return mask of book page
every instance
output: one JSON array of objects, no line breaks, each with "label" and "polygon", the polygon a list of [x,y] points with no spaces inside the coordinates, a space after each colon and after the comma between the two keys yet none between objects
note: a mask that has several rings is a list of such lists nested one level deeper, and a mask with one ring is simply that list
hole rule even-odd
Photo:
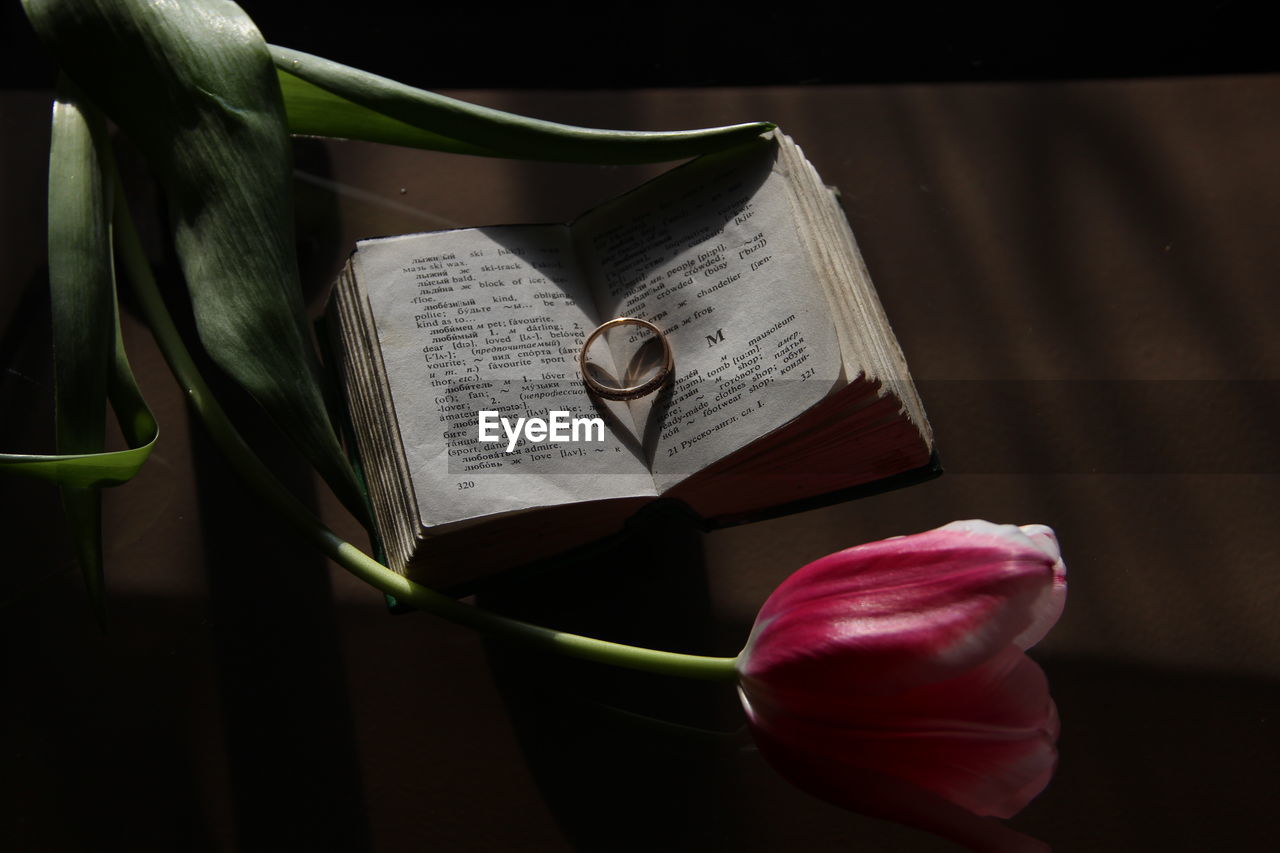
[{"label": "book page", "polygon": [[[578,250],[604,319],[625,315],[651,321],[665,331],[675,356],[676,378],[668,392],[632,404],[633,415],[644,436],[656,487],[660,493],[689,476],[791,421],[843,383],[843,369],[830,306],[797,232],[798,219],[773,140],[733,152],[698,159],[583,217],[574,226]],[[615,362],[624,363],[630,354],[615,351]]]},{"label": "book page", "polygon": [[[395,414],[423,526],[432,527],[498,514],[573,502],[656,494],[636,448],[623,442],[578,378],[578,348],[596,323],[591,295],[580,280],[565,226],[512,226],[407,235],[359,242],[353,262],[356,278],[367,295]],[[578,438],[560,441],[517,430],[520,418],[550,420],[553,412],[566,413],[563,434]],[[604,430],[574,429],[571,421],[601,419]]]}]

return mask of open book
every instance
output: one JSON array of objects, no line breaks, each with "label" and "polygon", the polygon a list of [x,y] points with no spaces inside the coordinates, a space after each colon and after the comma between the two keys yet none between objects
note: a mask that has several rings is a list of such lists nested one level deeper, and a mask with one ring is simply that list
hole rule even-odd
[{"label": "open book", "polygon": [[[436,584],[458,583],[610,535],[644,504],[662,497],[681,501],[711,526],[777,513],[802,501],[932,468],[932,435],[915,388],[836,199],[790,139],[777,132],[731,152],[701,157],[585,214],[570,224],[497,226],[361,240],[337,282],[331,307],[337,355],[378,528],[392,568]],[[658,392],[630,401],[606,401],[589,393],[580,376],[579,351],[592,329],[616,316],[646,319],[664,331],[674,356],[674,379]],[[605,371],[619,375],[636,353],[635,335],[610,338]]]}]

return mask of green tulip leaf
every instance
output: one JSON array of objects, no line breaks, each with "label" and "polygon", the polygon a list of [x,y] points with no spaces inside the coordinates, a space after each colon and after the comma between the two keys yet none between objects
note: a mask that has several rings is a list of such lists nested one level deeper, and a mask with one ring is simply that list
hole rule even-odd
[{"label": "green tulip leaf", "polygon": [[69,75],[145,155],[166,194],[178,256],[189,291],[200,340],[215,362],[242,385],[301,448],[350,509],[363,517],[364,506],[357,483],[330,422],[318,358],[311,340],[300,288],[293,235],[291,146],[277,77],[266,45],[250,18],[236,4],[219,0],[158,3],[147,0],[23,0],[36,31]]},{"label": "green tulip leaf", "polygon": [[693,131],[651,132],[591,129],[529,118],[456,100],[298,51],[271,45],[270,52],[277,67],[291,131],[297,134],[341,137],[468,154],[579,163],[618,164],[659,162],[687,158],[744,144],[775,126],[761,122]]},{"label": "green tulip leaf", "polygon": [[[282,92],[291,133],[301,136],[316,136],[359,140],[454,153],[487,156],[496,156],[492,151],[465,143],[395,119],[333,93],[277,66],[277,73]],[[282,49],[272,47],[273,57],[279,62]]]},{"label": "green tulip leaf", "polygon": [[[67,82],[61,80],[54,106],[49,161],[49,284],[54,336],[54,391],[56,411],[56,456],[33,453],[0,453],[0,472],[37,478],[68,487],[88,489],[129,482],[151,454],[157,435],[156,423],[133,376],[120,334],[111,251],[111,184],[101,164],[107,153],[100,120],[82,106]],[[129,450],[102,452],[106,439],[105,409],[109,398]]]},{"label": "green tulip leaf", "polygon": [[[110,347],[113,342],[114,286],[109,213],[112,187],[104,178],[101,160],[101,121],[79,109],[75,92],[64,80],[54,105],[51,132],[48,208],[49,269],[54,357],[55,445],[59,453],[101,453],[105,443],[105,415]],[[64,511],[90,601],[101,623],[105,615],[105,590],[101,527],[101,493],[96,489],[67,484],[60,489]]]},{"label": "green tulip leaf", "polygon": [[[123,483],[133,476],[146,458],[156,438],[156,425],[139,392],[122,349],[116,305],[111,238],[112,185],[103,162],[109,155],[100,118],[81,104],[79,93],[65,80],[60,80],[52,117],[48,203],[48,239],[52,332],[54,352],[55,440],[57,455],[0,454],[0,471],[50,480],[60,485],[71,537],[96,614],[103,619],[103,572],[100,486]],[[105,409],[110,396],[130,450],[104,453],[106,437]]]}]

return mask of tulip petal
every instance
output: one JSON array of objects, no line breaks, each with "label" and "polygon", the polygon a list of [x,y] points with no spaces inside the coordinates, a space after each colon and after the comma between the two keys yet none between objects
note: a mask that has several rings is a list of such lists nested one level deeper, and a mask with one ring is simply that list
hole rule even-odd
[{"label": "tulip petal", "polygon": [[891,692],[949,678],[993,656],[1032,627],[1035,604],[1053,582],[1053,558],[1015,527],[976,522],[854,547],[811,563],[787,579],[764,604],[739,664],[745,677],[767,671],[772,689],[805,691],[809,685],[832,683],[825,671],[834,667],[843,680],[841,690],[855,693]]},{"label": "tulip petal", "polygon": [[982,850],[1046,849],[1037,842],[1006,829],[984,816],[1009,817],[1045,788],[1056,766],[1057,713],[1043,673],[1022,649],[1042,636],[1059,616],[1065,594],[1065,566],[1052,531],[1038,524],[1022,527],[964,520],[929,532],[855,547],[807,565],[782,584],[764,605],[738,663],[739,691],[752,733],[767,761],[803,790],[848,808],[920,826]]}]

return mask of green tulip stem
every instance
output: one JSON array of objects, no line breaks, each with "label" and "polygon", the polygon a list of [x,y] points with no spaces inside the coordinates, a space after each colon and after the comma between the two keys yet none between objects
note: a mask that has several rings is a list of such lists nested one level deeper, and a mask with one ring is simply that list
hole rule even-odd
[{"label": "green tulip stem", "polygon": [[198,371],[165,306],[127,208],[123,188],[116,184],[115,230],[122,263],[147,322],[169,366],[216,445],[247,484],[325,554],[361,580],[402,602],[499,639],[516,641],[526,646],[614,666],[666,675],[707,680],[734,680],[736,658],[690,655],[630,646],[563,632],[516,620],[467,604],[415,582],[391,570],[330,530],[269,472],[231,423]]}]

